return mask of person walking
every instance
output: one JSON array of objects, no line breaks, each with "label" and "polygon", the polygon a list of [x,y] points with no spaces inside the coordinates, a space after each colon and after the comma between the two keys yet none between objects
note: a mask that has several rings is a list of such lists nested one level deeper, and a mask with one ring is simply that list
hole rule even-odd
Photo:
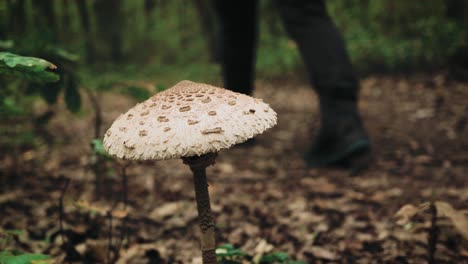
[{"label": "person walking", "polygon": [[[304,156],[307,166],[311,168],[324,167],[340,167],[348,169],[354,169],[365,166],[371,161],[371,143],[364,127],[357,107],[360,85],[349,59],[342,37],[328,14],[324,0],[273,0],[277,7],[288,34],[296,42],[306,66],[308,76],[319,98],[320,110],[320,129],[312,145]],[[258,34],[258,0],[211,0],[220,23],[219,31],[220,59],[225,88],[241,93],[251,95],[254,88],[255,65]]]}]

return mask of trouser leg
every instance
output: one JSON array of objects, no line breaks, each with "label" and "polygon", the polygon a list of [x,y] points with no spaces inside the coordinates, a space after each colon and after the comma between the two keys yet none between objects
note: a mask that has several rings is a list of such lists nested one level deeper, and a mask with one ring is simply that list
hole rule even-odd
[{"label": "trouser leg", "polygon": [[346,50],[343,39],[328,14],[324,0],[275,0],[288,33],[296,42],[303,58],[310,78],[319,96],[352,99],[356,100],[358,95],[359,85],[357,77],[355,75]]},{"label": "trouser leg", "polygon": [[219,32],[219,49],[221,61],[222,73],[225,88],[238,92],[246,94],[251,94],[254,86],[254,73],[256,54],[258,27],[257,15],[258,9],[258,0],[213,0],[214,8],[217,14],[220,23]]},{"label": "trouser leg", "polygon": [[296,42],[303,58],[311,81],[319,97],[321,116],[321,127],[317,138],[309,153],[308,161],[310,166],[326,166],[344,159],[356,153],[369,148],[369,143],[358,112],[357,105],[359,89],[359,82],[353,70],[342,38],[327,12],[325,2],[321,0],[275,0],[288,33]]}]

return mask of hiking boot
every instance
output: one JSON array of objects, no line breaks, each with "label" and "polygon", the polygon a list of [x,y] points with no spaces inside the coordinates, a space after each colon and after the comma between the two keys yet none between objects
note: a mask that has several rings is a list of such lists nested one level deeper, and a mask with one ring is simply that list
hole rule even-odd
[{"label": "hiking boot", "polygon": [[306,153],[304,157],[306,164],[309,168],[331,167],[355,170],[360,170],[368,165],[371,160],[371,144],[358,113],[355,101],[351,100],[336,99],[330,100],[325,99],[321,101],[321,127],[315,142]]}]

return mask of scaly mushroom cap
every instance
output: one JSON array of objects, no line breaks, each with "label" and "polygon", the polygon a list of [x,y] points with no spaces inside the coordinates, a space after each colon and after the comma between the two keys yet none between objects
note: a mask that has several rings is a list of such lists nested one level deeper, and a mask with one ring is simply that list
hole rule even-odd
[{"label": "scaly mushroom cap", "polygon": [[276,113],[266,104],[262,100],[228,90],[205,84],[188,81],[182,81],[172,87],[157,94],[145,101],[136,105],[127,112],[116,119],[104,136],[104,146],[108,153],[119,158],[138,160],[161,160],[182,157],[189,157],[217,151],[245,141],[276,125]]}]

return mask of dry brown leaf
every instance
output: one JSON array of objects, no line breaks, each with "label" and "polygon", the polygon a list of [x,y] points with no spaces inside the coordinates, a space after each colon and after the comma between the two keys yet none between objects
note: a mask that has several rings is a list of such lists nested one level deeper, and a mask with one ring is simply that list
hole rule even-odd
[{"label": "dry brown leaf", "polygon": [[86,200],[79,200],[73,203],[77,208],[78,208],[83,211],[91,213],[95,213],[100,215],[102,216],[106,216],[110,213],[114,218],[121,219],[127,217],[129,213],[129,210],[125,208],[122,208],[122,206],[117,206],[121,208],[115,209],[111,211],[110,210],[109,206],[103,205],[93,204]]},{"label": "dry brown leaf", "polygon": [[449,218],[452,222],[454,226],[460,233],[464,238],[468,240],[468,218],[461,212],[454,209],[450,204],[445,202],[438,201],[434,203],[437,210],[437,213],[439,217],[445,217]]},{"label": "dry brown leaf", "polygon": [[121,209],[123,210],[114,210],[111,212],[112,216],[119,219],[123,219],[123,218],[127,217],[129,212],[127,210]]},{"label": "dry brown leaf", "polygon": [[22,195],[22,192],[18,191],[14,191],[16,192],[9,192],[0,195],[0,204],[15,200]]},{"label": "dry brown leaf", "polygon": [[327,260],[337,260],[338,258],[337,254],[329,250],[322,247],[317,246],[313,246],[307,251],[310,251],[315,258],[317,258]]},{"label": "dry brown leaf", "polygon": [[75,202],[74,201],[74,205],[81,210],[92,213],[105,214],[105,212],[108,211],[104,208],[100,207],[96,205],[91,204],[89,201],[85,200],[79,200]]},{"label": "dry brown leaf", "polygon": [[165,218],[175,214],[182,209],[184,203],[182,202],[171,202],[163,205],[159,207],[154,209],[149,215],[150,218],[157,221],[161,221],[165,219]]},{"label": "dry brown leaf", "polygon": [[410,222],[411,218],[413,218],[418,213],[427,209],[429,205],[427,204],[422,204],[418,207],[415,206],[411,204],[407,204],[403,206],[402,206],[399,211],[395,214],[395,218],[397,219],[396,223],[399,225],[404,225]]},{"label": "dry brown leaf", "polygon": [[270,252],[273,250],[274,246],[268,243],[266,240],[262,239],[257,245],[254,250],[254,257],[253,259],[256,264],[264,254]]}]

